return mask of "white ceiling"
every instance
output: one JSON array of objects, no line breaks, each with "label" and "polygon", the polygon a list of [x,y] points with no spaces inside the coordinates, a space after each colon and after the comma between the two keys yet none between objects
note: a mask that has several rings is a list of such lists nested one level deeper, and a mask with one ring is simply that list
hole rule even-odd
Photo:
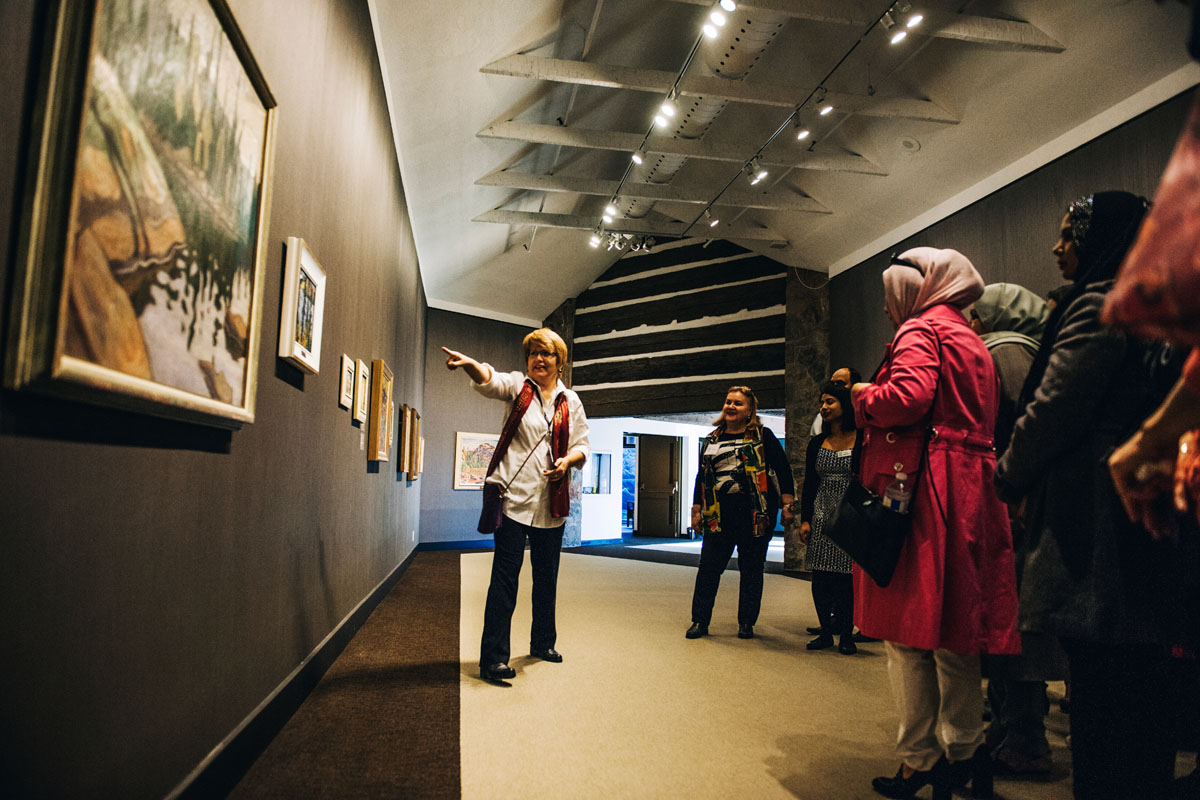
[{"label": "white ceiling", "polygon": [[[892,46],[875,20],[892,5],[888,0],[760,0],[740,5],[721,35],[738,36],[737,25],[783,23],[747,77],[737,82],[711,76],[730,41],[704,39],[681,83],[684,104],[718,92],[734,98],[698,142],[653,138],[665,150],[681,147],[690,156],[665,187],[647,186],[636,169],[625,189],[661,197],[641,219],[616,218],[610,229],[652,233],[660,243],[690,224],[732,179],[729,189],[713,209],[722,224],[711,231],[701,222],[687,233],[730,239],[788,265],[835,274],[1200,81],[1200,68],[1190,63],[1184,47],[1189,11],[1183,3],[1140,0],[931,0],[912,4],[927,17],[904,42]],[[631,154],[693,46],[715,0],[444,0],[426,5],[396,0],[370,0],[389,98],[397,149],[427,298],[434,307],[535,326],[565,299],[579,294],[622,253],[587,246],[608,196],[625,172]],[[822,82],[838,108],[826,118],[815,117],[810,99],[800,112],[817,142],[798,143],[789,124],[763,153],[772,175],[752,191],[738,171]],[[893,116],[894,100],[919,101]],[[511,223],[476,221],[484,215]]]}]

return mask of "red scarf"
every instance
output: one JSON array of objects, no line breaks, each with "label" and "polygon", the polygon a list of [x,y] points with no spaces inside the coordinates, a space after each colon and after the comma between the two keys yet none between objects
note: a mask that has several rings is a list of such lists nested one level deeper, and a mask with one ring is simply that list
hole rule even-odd
[{"label": "red scarf", "polygon": [[[489,478],[505,456],[521,420],[531,404],[537,390],[532,381],[527,378],[505,422],[498,442],[485,475]],[[569,411],[566,393],[562,392],[555,399],[554,412],[551,424],[550,444],[552,457],[555,461],[566,454],[569,443]],[[562,518],[568,516],[570,504],[568,479],[564,478],[550,484],[550,509],[552,518]]]}]

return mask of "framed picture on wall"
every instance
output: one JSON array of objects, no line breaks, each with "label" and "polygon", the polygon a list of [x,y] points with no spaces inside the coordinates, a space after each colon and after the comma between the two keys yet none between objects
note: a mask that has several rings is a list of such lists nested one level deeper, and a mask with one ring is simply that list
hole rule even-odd
[{"label": "framed picture on wall", "polygon": [[415,409],[411,409],[412,433],[410,439],[409,465],[407,474],[409,480],[415,480],[419,475],[420,449],[420,413]]},{"label": "framed picture on wall", "polygon": [[424,448],[425,442],[424,437],[420,437],[418,441],[418,447],[417,468],[416,477],[419,477],[423,469]]},{"label": "framed picture on wall", "polygon": [[341,368],[339,390],[339,407],[346,409],[352,408],[356,378],[356,365],[353,359],[344,353],[341,358]]},{"label": "framed picture on wall", "polygon": [[326,280],[326,274],[302,238],[288,236],[285,247],[286,258],[283,285],[283,298],[280,317],[279,356],[314,374],[319,373]]},{"label": "framed picture on wall", "polygon": [[399,417],[401,426],[397,459],[397,470],[401,473],[407,473],[409,469],[411,444],[410,443],[412,431],[411,413],[412,409],[406,404],[401,407]]},{"label": "framed picture on wall", "polygon": [[370,396],[370,381],[371,373],[369,365],[363,359],[358,359],[356,363],[356,373],[354,398],[355,420],[365,424],[368,419]]},{"label": "framed picture on wall", "polygon": [[94,1],[54,3],[47,19],[54,46],[45,48],[33,97],[39,98],[28,142],[29,183],[19,224],[4,380],[8,387],[234,429],[254,419],[276,103],[224,0],[176,0],[170,3]]},{"label": "framed picture on wall", "polygon": [[392,395],[393,387],[393,373],[383,359],[375,359],[372,364],[372,382],[368,436],[369,443],[368,460],[375,461],[389,461],[389,450]]},{"label": "framed picture on wall", "polygon": [[499,440],[499,434],[456,432],[453,484],[453,490],[481,490],[488,467]]}]

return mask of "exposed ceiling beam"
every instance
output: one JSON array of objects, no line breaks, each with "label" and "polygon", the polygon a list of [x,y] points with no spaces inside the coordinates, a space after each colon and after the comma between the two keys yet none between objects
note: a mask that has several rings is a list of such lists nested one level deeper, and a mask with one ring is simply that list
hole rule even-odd
[{"label": "exposed ceiling beam", "polygon": [[[1003,49],[1058,53],[1065,51],[1065,46],[1032,24],[1024,21],[999,19],[961,14],[930,13],[914,34],[958,40]],[[767,11],[798,19],[861,26],[872,24],[876,18],[859,6],[839,0],[749,0],[739,3],[739,8]],[[711,0],[674,0],[693,5],[712,6]]]},{"label": "exposed ceiling beam", "polygon": [[[632,154],[642,143],[642,134],[510,121],[500,121],[484,127],[477,135],[484,138],[496,138],[584,148],[624,151]],[[779,148],[769,149],[759,160],[765,165],[801,169],[848,172],[880,176],[887,175],[886,171],[861,156],[850,153],[821,153],[804,150],[787,160],[780,160]],[[647,152],[740,163],[746,162],[754,153],[740,143],[677,139],[651,135],[642,148]]]},{"label": "exposed ceiling beam", "polygon": [[[665,94],[675,82],[676,74],[672,72],[519,54],[504,57],[480,68],[483,73],[575,84]],[[811,90],[807,88],[729,80],[721,77],[700,77],[688,75],[679,82],[680,95],[714,97],[731,101],[791,109],[803,102]],[[959,119],[929,100],[894,97],[877,97],[832,92],[824,98],[842,112],[878,117],[908,119],[955,124]]]},{"label": "exposed ceiling beam", "polygon": [[[555,192],[564,192],[611,197],[619,186],[619,181],[549,175],[538,175],[507,170],[496,170],[475,181],[476,185]],[[824,214],[833,212],[812,198],[787,192],[774,192],[732,189],[724,193],[715,205]],[[672,185],[626,181],[621,188],[621,197],[708,205],[712,199],[711,194],[693,190],[682,190]]]},{"label": "exposed ceiling beam", "polygon": [[[473,221],[515,225],[525,225],[585,230],[594,230],[601,221],[598,217],[537,212],[529,212],[494,209],[476,216]],[[688,233],[688,224],[683,222],[658,221],[624,218],[619,218],[603,227],[608,232],[681,238]],[[767,228],[741,225],[730,225],[709,229],[700,222],[691,227],[692,234],[706,238],[765,240],[775,242],[787,241]]]}]

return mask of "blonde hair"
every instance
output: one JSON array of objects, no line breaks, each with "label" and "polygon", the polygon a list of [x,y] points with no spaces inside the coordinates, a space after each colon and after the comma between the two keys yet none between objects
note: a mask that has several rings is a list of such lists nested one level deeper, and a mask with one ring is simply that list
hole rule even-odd
[{"label": "blonde hair", "polygon": [[543,327],[530,332],[523,339],[523,351],[527,360],[535,346],[540,346],[548,350],[552,350],[556,356],[558,368],[560,372],[565,368],[567,361],[567,348],[563,339],[553,330]]},{"label": "blonde hair", "polygon": [[[747,427],[754,426],[761,427],[762,423],[757,414],[758,402],[756,395],[750,387],[746,386],[733,386],[728,389],[726,394],[737,392],[743,395],[747,400],[750,406],[750,417],[747,423]],[[711,423],[720,429],[724,429],[725,425],[723,414]]]}]

